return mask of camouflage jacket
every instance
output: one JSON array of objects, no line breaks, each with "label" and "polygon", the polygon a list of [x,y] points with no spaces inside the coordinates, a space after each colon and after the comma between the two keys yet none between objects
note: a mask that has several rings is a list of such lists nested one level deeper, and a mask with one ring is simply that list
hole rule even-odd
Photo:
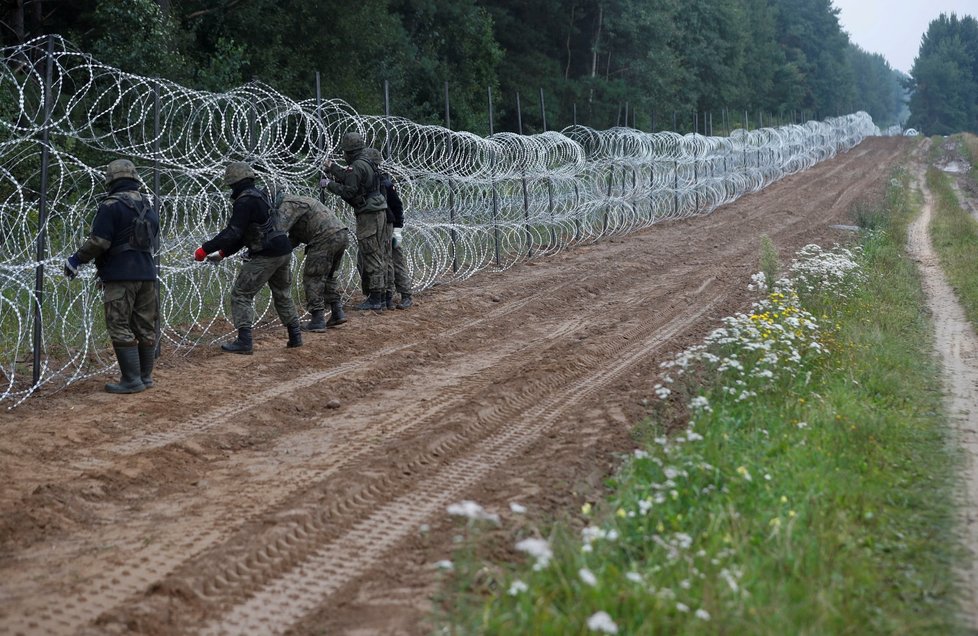
[{"label": "camouflage jacket", "polygon": [[330,166],[329,175],[333,180],[329,182],[327,187],[330,192],[339,196],[354,208],[355,214],[380,211],[387,209],[386,199],[379,188],[371,192],[370,190],[374,182],[375,171],[364,155],[366,149],[354,153],[348,157],[348,165],[345,169],[334,163]]}]

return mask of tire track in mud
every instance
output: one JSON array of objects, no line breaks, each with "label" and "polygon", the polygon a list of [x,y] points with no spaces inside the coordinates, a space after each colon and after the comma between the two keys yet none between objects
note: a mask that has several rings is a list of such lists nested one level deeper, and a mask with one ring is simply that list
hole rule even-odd
[{"label": "tire track in mud", "polygon": [[[723,299],[722,295],[703,303],[693,313],[682,313],[664,325],[654,321],[645,321],[627,332],[628,342],[637,342],[637,346],[628,347],[609,344],[602,347],[606,363],[596,372],[578,378],[528,408],[521,404],[507,405],[520,410],[513,418],[509,409],[494,412],[486,419],[499,427],[472,451],[420,480],[420,486],[385,504],[380,497],[363,500],[358,508],[375,510],[368,517],[362,518],[344,534],[329,542],[318,541],[316,535],[323,532],[326,524],[307,523],[295,527],[292,540],[278,540],[272,549],[279,553],[307,542],[301,551],[306,554],[288,572],[263,585],[259,570],[274,571],[267,565],[273,561],[254,558],[250,567],[240,564],[232,566],[249,585],[238,593],[249,600],[236,606],[218,623],[205,626],[201,634],[281,633],[319,605],[330,595],[368,569],[398,542],[488,474],[528,447],[556,423],[563,413],[603,388],[634,363],[648,356],[678,333],[699,321]],[[344,512],[357,513],[359,509],[351,507]],[[383,489],[377,495],[387,495],[389,490]],[[269,545],[263,551],[268,557]]]},{"label": "tire track in mud", "polygon": [[[264,481],[278,481],[274,487],[267,487],[251,501],[246,487],[237,492],[215,491],[192,496],[205,511],[198,514],[195,533],[182,531],[158,538],[150,546],[137,548],[132,558],[122,562],[114,571],[87,583],[87,590],[61,607],[48,603],[25,602],[23,615],[10,617],[0,627],[0,634],[25,627],[53,634],[69,633],[122,604],[135,602],[141,593],[169,575],[182,569],[198,573],[209,550],[223,550],[236,534],[249,535],[248,530],[238,531],[248,522],[268,515],[268,511],[301,491],[317,490],[316,485],[323,480],[356,466],[360,460],[382,447],[387,438],[396,437],[411,429],[423,428],[440,418],[453,404],[466,402],[496,379],[476,379],[476,385],[463,391],[447,386],[491,367],[508,356],[524,357],[536,341],[549,348],[556,332],[568,335],[586,323],[587,315],[578,314],[553,326],[543,323],[538,324],[535,339],[504,341],[507,346],[487,342],[491,350],[479,354],[476,366],[465,372],[457,372],[453,367],[445,368],[441,383],[428,383],[428,391],[435,389],[439,394],[435,402],[412,405],[399,422],[379,436],[373,426],[364,426],[364,422],[380,417],[369,409],[355,418],[357,424],[336,432],[343,442],[316,457],[319,469],[296,466],[282,467],[273,455],[267,462]],[[197,594],[226,587],[221,579],[235,581],[241,577],[235,571],[248,569],[236,563],[217,571],[213,583],[190,586]],[[533,298],[527,297],[475,321],[471,321],[441,335],[449,336],[464,333],[466,325],[482,323],[503,317],[526,306]],[[109,533],[104,542],[116,542],[122,545],[136,545],[151,530],[138,524],[128,534],[118,530]],[[351,501],[335,502],[328,508],[334,513],[360,509],[363,496],[357,494]],[[444,455],[466,443],[465,436],[433,449],[433,457]],[[669,278],[681,281],[691,274],[691,269],[672,271]],[[545,392],[554,388],[557,380],[551,378],[535,389]],[[372,497],[388,485],[372,483]],[[258,481],[259,471],[251,467],[249,481]],[[312,441],[321,429],[316,427],[306,435]],[[614,272],[604,271],[596,278],[612,276]],[[172,588],[185,589],[184,583],[173,583]],[[227,557],[218,554],[218,563]],[[314,509],[324,504],[316,502]]]},{"label": "tire track in mud", "polygon": [[[246,596],[248,587],[272,578],[312,551],[317,543],[334,536],[385,499],[427,478],[433,467],[465,452],[473,443],[491,433],[500,422],[513,420],[541,399],[588,370],[592,365],[617,355],[642,332],[650,328],[647,321],[622,333],[613,330],[604,336],[608,340],[569,369],[525,384],[515,396],[503,395],[501,404],[479,411],[479,417],[460,423],[451,418],[441,421],[449,407],[466,404],[502,379],[498,376],[476,377],[468,386],[439,388],[439,402],[401,420],[401,426],[384,432],[394,450],[384,455],[395,458],[393,470],[378,468],[359,475],[358,464],[371,453],[383,450],[384,442],[371,433],[362,440],[346,440],[333,460],[322,460],[331,466],[316,473],[306,472],[301,481],[293,477],[277,496],[267,490],[264,494],[265,507],[260,516],[277,518],[281,523],[265,532],[260,521],[246,526],[225,541],[213,542],[210,550],[198,551],[192,560],[179,567],[158,586],[165,591],[176,590],[193,595],[197,601],[216,607]],[[545,324],[538,325],[536,337],[497,355],[480,354],[487,358],[479,367],[511,369],[521,361],[506,359],[546,357],[547,350],[554,347],[552,335],[555,330],[568,335],[588,324],[588,316],[583,314],[561,322],[555,328]],[[407,457],[397,457],[397,447],[421,446]],[[536,356],[526,354],[535,342],[541,343]],[[688,270],[671,274],[679,281],[688,277]],[[703,290],[714,280],[712,276],[699,287]],[[353,478],[336,477],[352,472]],[[459,374],[446,373],[447,377],[459,378]],[[365,413],[358,421],[368,420]]]}]

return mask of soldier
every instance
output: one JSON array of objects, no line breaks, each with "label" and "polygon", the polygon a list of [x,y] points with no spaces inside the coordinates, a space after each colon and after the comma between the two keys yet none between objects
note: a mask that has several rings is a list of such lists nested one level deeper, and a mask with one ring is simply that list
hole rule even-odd
[{"label": "soldier", "polygon": [[141,183],[133,163],[126,159],[117,159],[108,164],[105,173],[108,195],[99,205],[92,226],[91,234],[78,250],[67,259],[64,265],[64,273],[70,280],[75,278],[81,265],[94,260],[102,286],[106,326],[121,372],[120,383],[106,383],[105,390],[110,393],[125,394],[140,392],[154,385],[152,374],[155,360],[158,311],[156,284],[158,273],[153,253],[158,250],[159,216],[148,199],[139,190]]},{"label": "soldier", "polygon": [[231,188],[232,212],[227,227],[195,251],[194,259],[201,262],[206,258],[217,261],[232,255],[244,247],[248,249],[231,291],[232,318],[238,331],[237,340],[221,345],[224,352],[251,355],[253,348],[252,329],[255,318],[254,298],[263,285],[269,285],[277,314],[288,331],[287,348],[302,346],[299,318],[291,297],[291,258],[292,246],[285,232],[276,227],[267,195],[255,187],[255,173],[246,162],[230,162],[226,167],[223,182],[224,186]]},{"label": "soldier", "polygon": [[[286,195],[279,206],[292,246],[306,244],[303,271],[303,284],[307,308],[311,315],[310,321],[302,326],[304,331],[323,332],[327,328],[337,327],[347,322],[337,287],[340,265],[348,243],[348,229],[329,208],[315,198],[295,195]],[[330,318],[325,321],[325,307],[328,302],[331,310]]]},{"label": "soldier", "polygon": [[369,293],[365,301],[357,306],[357,310],[370,310],[379,311],[384,309],[387,284],[387,265],[384,255],[385,246],[389,245],[391,238],[389,226],[386,221],[387,204],[374,168],[364,156],[365,145],[362,136],[355,132],[348,132],[342,137],[341,144],[347,166],[345,169],[328,159],[324,162],[327,174],[332,180],[326,179],[324,187],[341,198],[353,207],[356,219],[356,236],[358,244],[358,269],[362,272],[363,286]]},{"label": "soldier", "polygon": [[[412,283],[402,249],[403,215],[403,203],[389,173],[380,169],[381,189],[385,196],[388,208],[387,221],[391,240],[384,251],[387,268],[387,288],[385,294],[385,309],[407,309],[413,305],[412,294]],[[364,152],[364,157],[373,162],[375,166],[379,166],[383,160],[380,151],[368,147]],[[396,291],[400,296],[400,302],[395,305],[393,298]]]}]

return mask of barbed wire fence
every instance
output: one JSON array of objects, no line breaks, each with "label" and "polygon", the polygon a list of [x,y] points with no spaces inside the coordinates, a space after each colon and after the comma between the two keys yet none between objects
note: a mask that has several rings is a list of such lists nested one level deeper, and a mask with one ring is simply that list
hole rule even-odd
[{"label": "barbed wire fence", "polygon": [[[530,135],[491,131],[488,138],[396,117],[360,115],[342,100],[316,98],[297,102],[256,81],[222,94],[192,90],[169,81],[133,75],[99,63],[58,36],[46,36],[3,50],[0,88],[0,247],[0,401],[15,407],[44,387],[58,388],[108,370],[115,362],[107,343],[95,267],[85,267],[75,281],[66,281],[61,265],[90,231],[91,219],[103,193],[102,166],[115,157],[132,158],[161,215],[160,282],[162,346],[170,356],[222,340],[232,332],[226,299],[235,275],[234,259],[219,266],[192,261],[192,251],[226,224],[231,204],[220,182],[227,160],[250,160],[265,183],[316,197],[323,159],[336,156],[343,133],[356,130],[383,151],[406,206],[404,249],[418,291],[488,270],[497,271],[574,246],[636,231],[662,221],[702,214],[848,150],[878,130],[866,113],[758,130],[735,130],[727,137],[642,131],[621,127],[598,131],[581,125]],[[345,299],[360,289],[353,256],[348,253],[341,273]],[[261,326],[276,323],[269,296],[262,294],[256,308]],[[352,214],[340,203],[336,213],[353,227]],[[294,297],[302,299],[297,279]]]}]

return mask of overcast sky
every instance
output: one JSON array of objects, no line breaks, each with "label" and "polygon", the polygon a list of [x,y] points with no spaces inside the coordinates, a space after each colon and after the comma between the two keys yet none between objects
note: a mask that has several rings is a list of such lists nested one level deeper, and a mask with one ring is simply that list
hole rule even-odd
[{"label": "overcast sky", "polygon": [[842,28],[849,33],[853,42],[869,52],[882,54],[893,68],[908,74],[918,52],[922,35],[926,32],[929,23],[943,13],[955,13],[960,17],[967,15],[978,17],[978,0],[833,0],[833,4],[841,10],[839,17]]}]

